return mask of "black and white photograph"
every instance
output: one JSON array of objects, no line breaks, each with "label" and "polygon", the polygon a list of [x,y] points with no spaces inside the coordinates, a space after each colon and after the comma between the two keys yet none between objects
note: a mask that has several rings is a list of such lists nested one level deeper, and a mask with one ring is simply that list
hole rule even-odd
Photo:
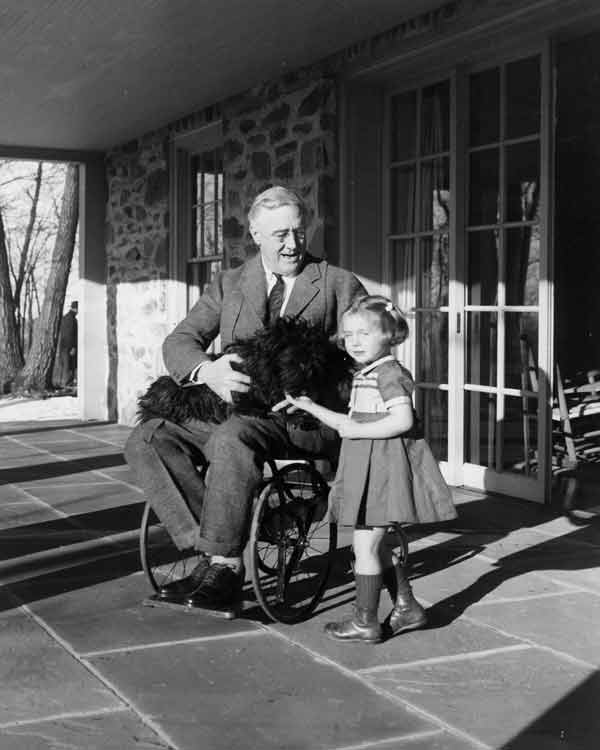
[{"label": "black and white photograph", "polygon": [[596,750],[600,745],[600,244],[600,23],[597,0],[5,0],[0,15],[0,750]]}]

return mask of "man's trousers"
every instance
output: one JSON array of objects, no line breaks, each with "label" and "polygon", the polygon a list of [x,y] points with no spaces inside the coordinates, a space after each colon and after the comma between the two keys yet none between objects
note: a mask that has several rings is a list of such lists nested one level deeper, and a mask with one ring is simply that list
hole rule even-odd
[{"label": "man's trousers", "polygon": [[340,441],[333,431],[324,426],[316,430],[306,430],[287,423],[283,416],[261,417],[234,415],[220,425],[196,421],[180,425],[161,418],[152,419],[134,428],[125,446],[125,456],[149,502],[179,549],[194,548],[210,555],[241,556],[247,540],[254,493],[262,478],[265,458],[293,458],[300,451],[336,459]]}]

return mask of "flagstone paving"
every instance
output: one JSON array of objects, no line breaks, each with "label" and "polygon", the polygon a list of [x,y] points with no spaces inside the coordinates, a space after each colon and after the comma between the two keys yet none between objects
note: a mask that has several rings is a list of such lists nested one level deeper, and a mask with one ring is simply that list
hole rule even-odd
[{"label": "flagstone paving", "polygon": [[[222,749],[375,750],[379,748],[442,750],[481,748],[596,750],[600,726],[600,529],[593,513],[574,518],[524,502],[456,489],[459,519],[447,527],[412,530],[411,556],[413,589],[429,610],[430,622],[425,629],[392,638],[377,646],[340,644],[323,637],[322,624],[347,612],[354,595],[347,533],[340,533],[340,551],[328,590],[311,620],[291,626],[269,623],[259,609],[247,584],[243,616],[231,622],[192,611],[143,606],[150,587],[140,568],[137,536],[144,500],[121,453],[129,428],[70,420],[32,420],[0,424],[0,749],[48,750],[60,747],[91,750]],[[379,614],[383,620],[391,605],[384,593]]]}]

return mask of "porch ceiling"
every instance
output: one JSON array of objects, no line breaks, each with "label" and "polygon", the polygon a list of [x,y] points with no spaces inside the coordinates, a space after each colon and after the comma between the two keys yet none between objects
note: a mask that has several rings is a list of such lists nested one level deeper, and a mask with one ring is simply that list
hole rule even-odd
[{"label": "porch ceiling", "polygon": [[411,16],[442,4],[442,0],[203,0],[25,0],[4,0],[0,6],[0,146],[104,150],[284,72],[298,67],[386,29]]}]

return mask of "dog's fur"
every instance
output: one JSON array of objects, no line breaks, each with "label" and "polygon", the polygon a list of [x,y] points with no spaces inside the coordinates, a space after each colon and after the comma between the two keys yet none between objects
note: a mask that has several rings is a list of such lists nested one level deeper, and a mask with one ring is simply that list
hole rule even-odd
[{"label": "dog's fur", "polygon": [[[169,375],[158,378],[138,400],[138,417],[141,423],[158,416],[179,424],[194,420],[221,423],[232,413],[261,416],[268,416],[272,406],[284,399],[286,392],[293,396],[307,395],[317,402],[339,411],[345,410],[351,381],[351,360],[342,349],[324,333],[321,327],[309,325],[306,321],[281,318],[270,328],[259,331],[249,339],[234,342],[224,350],[223,354],[237,353],[242,360],[240,369],[251,377],[251,387],[247,393],[234,393],[234,403],[229,405],[205,385],[179,386]],[[314,424],[306,414],[296,413],[292,418],[301,426],[309,427]]]}]

